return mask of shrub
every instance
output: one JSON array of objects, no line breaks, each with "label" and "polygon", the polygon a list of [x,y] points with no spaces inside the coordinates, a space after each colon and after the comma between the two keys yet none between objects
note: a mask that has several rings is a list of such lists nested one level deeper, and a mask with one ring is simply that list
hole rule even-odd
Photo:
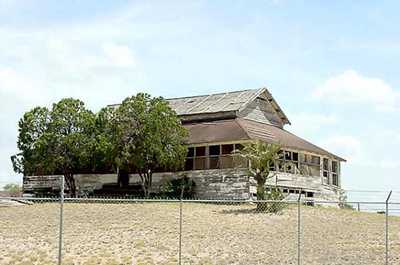
[{"label": "shrub", "polygon": [[4,191],[5,191],[11,196],[17,196],[21,195],[22,190],[21,186],[17,185],[19,184],[14,184],[10,183],[12,184],[8,184],[3,187]]},{"label": "shrub", "polygon": [[285,207],[286,206],[284,202],[283,203],[284,196],[282,192],[277,188],[275,187],[270,187],[265,193],[265,198],[266,202],[257,202],[257,211],[272,213],[278,213],[282,211]]},{"label": "shrub", "polygon": [[193,198],[195,194],[195,182],[186,176],[182,178],[174,179],[166,181],[161,187],[161,195],[168,198],[180,198],[182,195],[182,198],[186,199]]}]

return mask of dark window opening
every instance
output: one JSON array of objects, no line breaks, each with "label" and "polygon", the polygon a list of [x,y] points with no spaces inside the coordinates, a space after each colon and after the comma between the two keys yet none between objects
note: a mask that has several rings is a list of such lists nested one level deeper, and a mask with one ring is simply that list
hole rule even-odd
[{"label": "dark window opening", "polygon": [[235,150],[243,150],[244,146],[241,144],[235,144]]},{"label": "dark window opening", "polygon": [[298,161],[299,160],[299,156],[298,158],[299,154],[295,152],[293,152],[293,161]]},{"label": "dark window opening", "polygon": [[209,155],[212,156],[216,156],[220,155],[220,146],[218,145],[212,145],[214,146],[210,146],[209,149]]},{"label": "dark window opening", "polygon": [[195,152],[196,157],[203,156],[205,156],[206,152],[204,151],[206,151],[206,147],[204,146],[200,146],[202,147],[196,147],[196,154]]},{"label": "dark window opening", "polygon": [[222,145],[222,154],[231,154],[233,151],[233,144],[225,144],[227,145]]},{"label": "dark window opening", "polygon": [[194,159],[192,158],[187,158],[185,162],[185,170],[193,170],[193,163]]},{"label": "dark window opening", "polygon": [[271,163],[269,168],[271,172],[272,171],[275,171],[276,170],[275,165],[275,163]]},{"label": "dark window opening", "polygon": [[193,147],[189,147],[188,150],[187,157],[194,157],[194,148]]},{"label": "dark window opening", "polygon": [[338,186],[338,175],[336,174],[332,174],[332,184],[336,186]]},{"label": "dark window opening", "polygon": [[327,158],[324,158],[323,161],[323,169],[325,170],[329,170],[329,166],[328,163],[329,165],[328,161],[329,162]]}]

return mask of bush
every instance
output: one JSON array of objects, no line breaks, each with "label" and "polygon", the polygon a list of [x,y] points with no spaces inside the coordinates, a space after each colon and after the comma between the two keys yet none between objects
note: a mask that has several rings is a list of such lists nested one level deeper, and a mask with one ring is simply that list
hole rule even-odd
[{"label": "bush", "polygon": [[286,205],[283,201],[284,197],[285,198],[283,194],[279,189],[275,187],[270,187],[265,193],[265,200],[268,201],[272,201],[270,202],[258,202],[257,205],[257,211],[259,211],[271,213],[278,213],[282,211],[286,206]]},{"label": "bush", "polygon": [[[187,199],[194,198],[195,193],[194,188],[195,190],[195,182],[186,176],[182,178],[169,180],[162,185],[161,188],[161,194],[163,197],[172,198],[181,198]],[[183,195],[182,193],[183,190]]]},{"label": "bush", "polygon": [[22,192],[22,188],[17,184],[14,184],[10,183],[12,184],[7,184],[3,187],[4,191],[5,191],[11,196],[20,196]]}]

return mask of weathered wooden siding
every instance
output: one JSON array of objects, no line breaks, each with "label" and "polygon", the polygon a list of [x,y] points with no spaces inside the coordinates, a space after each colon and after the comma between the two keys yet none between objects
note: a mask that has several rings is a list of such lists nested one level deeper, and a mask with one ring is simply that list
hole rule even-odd
[{"label": "weathered wooden siding", "polygon": [[[243,168],[237,169],[219,169],[205,170],[185,171],[173,173],[169,172],[163,173],[154,173],[153,180],[152,192],[159,192],[163,184],[168,180],[185,176],[191,179],[196,183],[195,192],[197,197],[201,199],[209,199],[213,198],[228,199],[250,199],[256,189],[255,182],[248,174],[247,169]],[[296,189],[302,189],[305,191],[314,192],[314,199],[338,200],[339,196],[340,188],[330,185],[322,184],[321,177],[317,176],[306,176],[295,174],[279,173],[277,182],[278,186]],[[105,184],[117,184],[117,174],[80,174],[75,176],[75,178],[78,190],[100,190]],[[39,189],[47,188],[55,191],[59,190],[60,184],[60,176],[31,176],[24,178],[24,192],[33,192]],[[130,177],[130,184],[140,184],[140,177],[133,173]],[[275,185],[276,179],[271,177],[266,184],[269,185]]]},{"label": "weathered wooden siding", "polygon": [[243,110],[238,113],[238,116],[247,119],[259,122],[277,126],[283,129],[283,122],[274,109],[271,104],[266,97],[262,96],[261,98],[258,98],[253,101]]}]

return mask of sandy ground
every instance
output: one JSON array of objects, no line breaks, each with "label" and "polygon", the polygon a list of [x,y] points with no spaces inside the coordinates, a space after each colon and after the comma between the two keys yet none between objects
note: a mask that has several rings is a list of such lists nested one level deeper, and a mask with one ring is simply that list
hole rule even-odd
[{"label": "sandy ground", "polygon": [[[70,203],[64,205],[64,235],[63,264],[177,264],[179,241],[179,204],[174,203],[94,204]],[[253,212],[254,205],[221,205],[185,203],[183,210],[182,264],[297,264],[297,207],[287,207],[280,216]],[[385,256],[385,221],[383,215],[336,209],[303,206],[301,220],[302,227],[301,246],[301,264],[384,264]],[[45,203],[15,207],[0,207],[0,264],[55,264],[57,259],[59,205],[52,203]],[[390,217],[390,264],[400,264],[400,217]]]}]

